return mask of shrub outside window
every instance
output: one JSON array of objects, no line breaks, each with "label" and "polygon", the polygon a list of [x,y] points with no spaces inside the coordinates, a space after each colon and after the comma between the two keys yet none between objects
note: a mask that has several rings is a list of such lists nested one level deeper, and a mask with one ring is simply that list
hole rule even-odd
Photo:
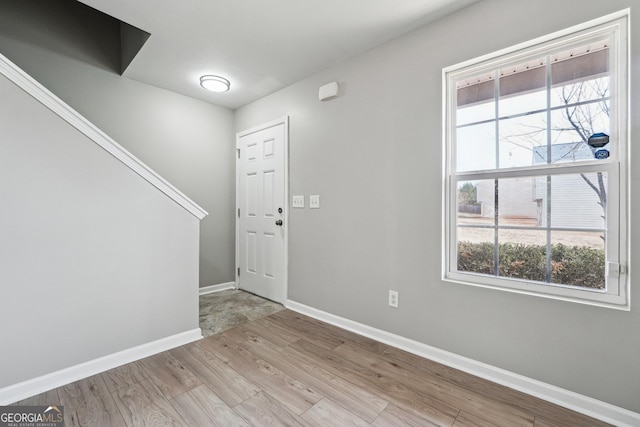
[{"label": "shrub outside window", "polygon": [[443,70],[444,86],[445,147],[444,280],[624,309],[628,309],[627,250],[627,54],[627,32],[628,10],[560,33]]}]

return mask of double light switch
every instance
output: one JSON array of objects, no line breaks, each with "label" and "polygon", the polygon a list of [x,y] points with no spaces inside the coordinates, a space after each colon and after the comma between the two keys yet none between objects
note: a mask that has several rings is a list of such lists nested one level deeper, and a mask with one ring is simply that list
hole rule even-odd
[{"label": "double light switch", "polygon": [[[292,197],[292,208],[305,208],[305,195],[296,195]],[[320,195],[309,195],[309,207],[312,209],[320,209]]]}]

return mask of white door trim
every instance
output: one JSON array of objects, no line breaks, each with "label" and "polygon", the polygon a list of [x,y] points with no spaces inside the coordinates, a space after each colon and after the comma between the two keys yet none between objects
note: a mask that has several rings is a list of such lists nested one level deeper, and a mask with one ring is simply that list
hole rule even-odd
[{"label": "white door trim", "polygon": [[[285,204],[283,229],[284,227],[284,264],[283,269],[284,273],[283,277],[284,287],[284,299],[281,303],[285,303],[288,297],[288,267],[289,253],[288,249],[289,235],[289,211],[290,207],[289,196],[289,116],[282,117],[237,133],[236,136],[236,150],[239,149],[238,145],[241,137],[253,133],[283,124],[284,124],[284,196]],[[235,238],[235,254],[236,258],[235,267],[235,277],[236,289],[240,289],[240,278],[239,274],[240,264],[240,255],[239,251],[240,245],[240,223],[238,215],[240,207],[240,175],[238,158],[236,153],[236,185]]]}]

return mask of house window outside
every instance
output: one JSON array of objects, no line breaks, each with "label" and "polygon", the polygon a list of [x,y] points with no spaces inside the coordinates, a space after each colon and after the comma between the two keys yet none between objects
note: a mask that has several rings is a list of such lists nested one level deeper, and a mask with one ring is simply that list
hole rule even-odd
[{"label": "house window outside", "polygon": [[474,61],[445,69],[445,183],[444,280],[624,309],[628,309],[626,192],[627,184],[627,16],[625,12]]}]

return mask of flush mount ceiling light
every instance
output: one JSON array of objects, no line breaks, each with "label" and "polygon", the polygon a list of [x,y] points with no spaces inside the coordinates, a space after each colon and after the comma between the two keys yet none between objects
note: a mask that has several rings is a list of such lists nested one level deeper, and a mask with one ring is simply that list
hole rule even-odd
[{"label": "flush mount ceiling light", "polygon": [[205,75],[200,78],[200,85],[204,88],[210,91],[215,92],[227,92],[230,88],[230,84],[229,80],[219,76],[213,75]]}]

